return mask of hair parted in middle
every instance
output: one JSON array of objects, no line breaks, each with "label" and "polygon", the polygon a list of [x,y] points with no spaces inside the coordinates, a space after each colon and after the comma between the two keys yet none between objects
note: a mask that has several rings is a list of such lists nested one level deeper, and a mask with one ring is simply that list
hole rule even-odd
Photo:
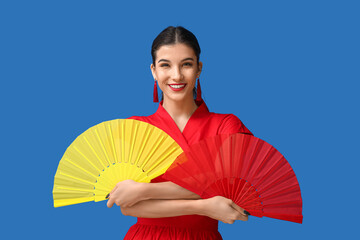
[{"label": "hair parted in middle", "polygon": [[172,45],[177,43],[181,43],[185,44],[189,47],[192,48],[197,58],[197,63],[199,63],[199,60],[201,51],[200,46],[197,39],[193,33],[181,26],[173,27],[175,26],[169,26],[160,33],[154,40],[152,44],[151,53],[154,66],[155,66],[156,53],[158,49],[162,46],[167,45]]}]

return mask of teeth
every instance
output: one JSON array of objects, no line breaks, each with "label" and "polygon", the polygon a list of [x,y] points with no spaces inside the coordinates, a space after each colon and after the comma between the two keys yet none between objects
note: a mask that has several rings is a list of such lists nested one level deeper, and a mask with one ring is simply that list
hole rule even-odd
[{"label": "teeth", "polygon": [[182,88],[186,85],[169,85],[173,88]]}]

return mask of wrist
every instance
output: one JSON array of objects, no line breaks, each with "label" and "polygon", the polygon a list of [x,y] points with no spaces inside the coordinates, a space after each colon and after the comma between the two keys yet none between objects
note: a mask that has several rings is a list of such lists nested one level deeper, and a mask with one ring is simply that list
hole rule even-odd
[{"label": "wrist", "polygon": [[152,193],[151,188],[152,184],[148,183],[139,183],[141,184],[140,187],[140,193],[142,197],[142,200],[147,200],[152,199]]},{"label": "wrist", "polygon": [[196,200],[192,200],[193,202],[193,210],[196,215],[198,215],[207,216],[206,203],[206,199],[198,199]]}]

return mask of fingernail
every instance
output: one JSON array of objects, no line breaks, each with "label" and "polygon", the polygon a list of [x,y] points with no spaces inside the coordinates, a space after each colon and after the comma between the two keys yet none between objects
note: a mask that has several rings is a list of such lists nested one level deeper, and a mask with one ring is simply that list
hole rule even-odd
[{"label": "fingernail", "polygon": [[110,194],[111,193],[107,194],[105,198],[108,199],[110,195]]},{"label": "fingernail", "polygon": [[244,213],[248,215],[251,215],[248,211],[244,210]]}]

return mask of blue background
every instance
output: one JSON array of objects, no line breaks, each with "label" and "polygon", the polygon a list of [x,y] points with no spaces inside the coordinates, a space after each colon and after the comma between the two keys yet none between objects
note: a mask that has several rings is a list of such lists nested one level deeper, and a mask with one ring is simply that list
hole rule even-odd
[{"label": "blue background", "polygon": [[226,1],[220,2],[200,1],[134,1],[130,4],[113,1],[1,1],[0,6],[0,35],[1,173],[1,216],[6,222],[2,223],[0,237],[7,236],[12,239],[25,239],[32,236],[38,239],[121,239],[136,218],[122,216],[119,207],[108,209],[105,202],[81,204],[55,209],[52,204],[53,179],[59,161],[65,150],[77,136],[90,127],[103,121],[135,115],[149,115],[156,110],[158,104],[152,103],[153,79],[149,68],[151,61],[150,49],[153,39],[168,25],[183,25],[197,36],[202,49],[201,60],[204,64],[201,80],[204,99],[211,111],[236,114],[254,134],[272,144],[285,155],[297,175],[302,191],[304,220],[302,225],[268,218],[251,217],[248,222],[237,221],[234,225],[219,224],[224,239],[337,239],[350,239],[357,235],[358,220],[359,118],[359,68],[360,64],[359,37],[359,1]]}]

